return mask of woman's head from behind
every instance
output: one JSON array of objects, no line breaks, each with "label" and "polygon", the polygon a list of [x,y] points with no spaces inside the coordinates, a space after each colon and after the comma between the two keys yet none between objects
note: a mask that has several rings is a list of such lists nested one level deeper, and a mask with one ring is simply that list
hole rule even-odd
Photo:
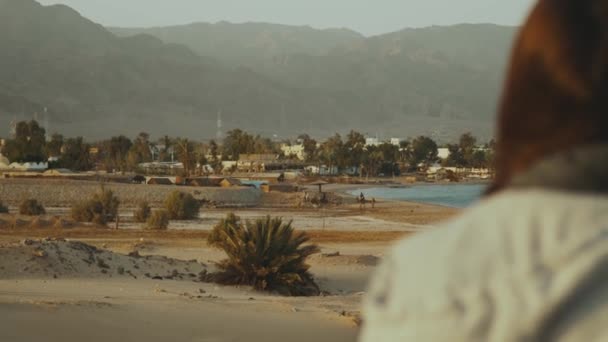
[{"label": "woman's head from behind", "polygon": [[540,0],[534,9],[516,41],[500,109],[497,154],[497,175],[493,190],[499,190],[507,186],[516,175],[527,170],[536,162],[550,155],[579,146],[598,143],[608,143],[608,0]]}]

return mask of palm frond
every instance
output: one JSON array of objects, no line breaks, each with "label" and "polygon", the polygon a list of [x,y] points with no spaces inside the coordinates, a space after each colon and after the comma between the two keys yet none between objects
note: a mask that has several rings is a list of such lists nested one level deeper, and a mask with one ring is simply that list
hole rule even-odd
[{"label": "palm frond", "polygon": [[283,295],[298,296],[318,295],[320,291],[309,271],[309,267],[305,262],[309,256],[319,252],[319,247],[308,244],[310,238],[304,233],[297,233],[292,226],[293,221],[283,222],[282,218],[273,218],[269,216],[253,221],[248,221],[243,224],[240,220],[236,220],[234,215],[230,215],[214,228],[214,245],[226,252],[227,258],[218,263],[219,272],[212,275],[211,279],[219,283],[227,285],[249,285],[260,291],[276,292]]}]

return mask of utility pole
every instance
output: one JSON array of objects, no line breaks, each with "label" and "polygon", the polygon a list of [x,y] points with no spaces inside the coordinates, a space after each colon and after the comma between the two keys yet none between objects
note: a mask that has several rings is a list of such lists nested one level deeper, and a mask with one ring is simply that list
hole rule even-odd
[{"label": "utility pole", "polygon": [[48,113],[48,109],[46,106],[44,109],[44,127],[46,131],[46,136],[47,142],[50,141],[51,136],[49,118]]},{"label": "utility pole", "polygon": [[216,140],[218,143],[221,141],[223,134],[223,130],[222,132],[223,127],[222,112],[221,108],[218,112],[217,119],[217,123]]},{"label": "utility pole", "polygon": [[14,117],[10,124],[10,134],[11,138],[16,139],[17,119],[15,115]]}]

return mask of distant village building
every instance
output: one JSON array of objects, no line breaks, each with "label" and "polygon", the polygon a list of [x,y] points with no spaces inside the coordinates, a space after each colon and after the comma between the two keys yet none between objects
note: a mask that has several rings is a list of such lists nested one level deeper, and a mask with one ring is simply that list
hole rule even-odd
[{"label": "distant village building", "polygon": [[278,155],[274,154],[242,154],[239,158],[237,165],[237,171],[244,172],[263,172],[270,168],[279,164]]},{"label": "distant village building", "polygon": [[400,147],[402,142],[406,140],[405,139],[397,138],[391,138],[390,140],[390,144],[395,146]]},{"label": "distant village building", "polygon": [[371,138],[366,138],[366,142],[365,145],[366,147],[375,146],[379,146],[381,145],[381,141],[377,138],[373,138],[369,137]]},{"label": "distant village building", "polygon": [[18,171],[43,172],[49,168],[48,162],[39,162],[41,163],[31,162],[19,163],[15,162],[11,163],[7,157],[0,153],[0,170],[9,171]]},{"label": "distant village building", "polygon": [[448,148],[438,148],[438,158],[442,159],[443,160],[447,159],[450,155],[450,152]]},{"label": "distant village building", "polygon": [[[445,147],[441,147],[443,148],[438,148],[438,158],[442,160],[446,160],[450,155],[451,154],[449,148]],[[481,146],[479,146],[474,148],[474,151],[478,151],[487,152],[489,149],[485,147]]]},{"label": "distant village building", "polygon": [[213,167],[209,164],[205,164],[197,163],[196,166],[196,168],[202,172],[204,174],[210,174],[214,173],[214,171]]},{"label": "distant village building", "polygon": [[333,167],[329,168],[328,166],[324,165],[319,166],[312,165],[305,167],[306,174],[307,173],[311,175],[327,176],[334,175],[338,174],[338,169],[337,167]]},{"label": "distant village building", "polygon": [[137,166],[147,174],[175,174],[181,172],[184,168],[183,163],[177,162],[152,162],[148,163],[142,163]]},{"label": "distant village building", "polygon": [[225,188],[233,187],[237,187],[242,186],[242,184],[240,180],[233,178],[225,178],[220,181],[219,186]]},{"label": "distant village building", "polygon": [[427,179],[434,180],[440,180],[449,179],[451,175],[458,179],[466,178],[473,179],[492,179],[492,170],[483,168],[470,168],[448,167],[444,167],[437,165],[436,166],[432,166],[427,169],[426,172]]},{"label": "distant village building", "polygon": [[236,161],[223,161],[221,162],[222,168],[222,173],[224,174],[231,173],[235,171],[236,171],[238,162]]},{"label": "distant village building", "polygon": [[298,159],[302,161],[306,159],[306,155],[304,145],[302,144],[297,144],[293,145],[287,144],[282,144],[281,146],[281,150],[285,156],[289,157],[290,156],[294,156]]},{"label": "distant village building", "polygon": [[44,171],[48,169],[48,163],[46,162],[34,163],[36,162],[27,162],[25,163],[11,163],[8,167],[7,169],[15,171],[25,171],[40,172]]}]

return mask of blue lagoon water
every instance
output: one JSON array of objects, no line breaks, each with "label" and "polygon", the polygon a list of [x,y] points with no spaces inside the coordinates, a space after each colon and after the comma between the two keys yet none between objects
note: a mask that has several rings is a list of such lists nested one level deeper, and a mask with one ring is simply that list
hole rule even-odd
[{"label": "blue lagoon water", "polygon": [[254,188],[260,189],[262,185],[267,184],[269,183],[266,181],[245,180],[244,180],[240,180],[243,185],[251,185],[256,187]]},{"label": "blue lagoon water", "polygon": [[369,201],[372,198],[392,200],[401,200],[439,205],[458,208],[464,208],[469,206],[476,202],[481,196],[486,188],[486,185],[480,184],[456,184],[454,185],[417,185],[405,188],[373,188],[358,190],[354,190],[349,192],[352,196],[357,196],[362,192]]}]

